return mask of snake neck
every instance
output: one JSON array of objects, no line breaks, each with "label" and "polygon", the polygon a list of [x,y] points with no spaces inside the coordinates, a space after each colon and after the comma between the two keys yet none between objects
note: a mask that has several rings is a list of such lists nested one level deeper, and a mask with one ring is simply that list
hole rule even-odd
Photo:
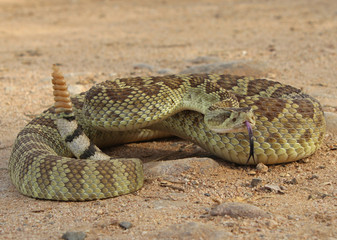
[{"label": "snake neck", "polygon": [[200,113],[205,115],[209,110],[214,105],[220,102],[221,102],[223,107],[233,107],[238,106],[238,104],[235,100],[234,102],[229,101],[229,98],[225,99],[221,99],[221,95],[218,94],[220,93],[209,93],[205,92],[205,90],[201,88],[191,88],[187,89],[186,93],[183,97],[180,105],[179,110],[192,110]]},{"label": "snake neck", "polygon": [[220,133],[239,132],[243,132],[247,131],[246,123],[249,123],[252,128],[255,124],[255,117],[251,108],[249,107],[240,107],[236,97],[231,92],[217,88],[215,87],[216,91],[210,92],[205,91],[205,88],[193,88],[187,89],[186,93],[183,98],[182,101],[183,110],[191,110],[196,111],[204,115],[204,122],[209,129],[215,132]]}]

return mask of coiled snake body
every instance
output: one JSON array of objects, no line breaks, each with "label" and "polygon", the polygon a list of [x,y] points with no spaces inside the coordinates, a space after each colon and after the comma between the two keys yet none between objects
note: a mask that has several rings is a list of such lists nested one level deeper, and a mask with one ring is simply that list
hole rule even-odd
[{"label": "coiled snake body", "polygon": [[[322,142],[325,130],[325,121],[323,111],[318,101],[297,89],[274,81],[226,75],[196,74],[198,75],[174,75],[159,77],[127,78],[104,82],[93,87],[87,92],[71,98],[73,108],[60,104],[50,108],[34,119],[18,134],[11,155],[9,163],[10,175],[13,183],[22,194],[36,198],[59,200],[72,200],[79,201],[106,198],[121,195],[138,190],[143,184],[142,162],[138,159],[113,159],[101,152],[95,145],[102,147],[118,143],[145,140],[172,134],[194,142],[220,158],[240,164],[254,164],[258,163],[273,164],[295,161],[313,154]],[[54,68],[54,93],[56,102],[68,101],[67,91],[63,84],[63,76]],[[241,122],[252,122],[254,141],[254,159],[247,160],[251,152],[249,134],[237,125]],[[62,82],[57,88],[57,80]]]}]

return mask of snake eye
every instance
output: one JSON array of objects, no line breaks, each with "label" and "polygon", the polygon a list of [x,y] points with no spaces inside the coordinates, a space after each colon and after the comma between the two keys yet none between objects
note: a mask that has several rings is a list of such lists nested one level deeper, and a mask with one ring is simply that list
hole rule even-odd
[{"label": "snake eye", "polygon": [[223,118],[226,119],[230,117],[231,113],[229,112],[224,112],[223,114]]}]

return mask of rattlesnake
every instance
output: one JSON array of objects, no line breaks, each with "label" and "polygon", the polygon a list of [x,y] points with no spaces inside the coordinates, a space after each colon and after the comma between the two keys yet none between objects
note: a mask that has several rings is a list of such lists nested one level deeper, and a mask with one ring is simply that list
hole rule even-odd
[{"label": "rattlesnake", "polygon": [[[13,147],[9,163],[10,175],[13,183],[22,194],[36,198],[59,200],[74,200],[79,201],[106,198],[121,195],[138,190],[143,184],[143,173],[141,161],[137,158],[127,159],[113,159],[101,152],[95,145],[102,147],[118,143],[145,140],[172,134],[194,142],[220,158],[240,164],[254,164],[258,163],[273,164],[295,161],[313,154],[322,142],[325,130],[325,121],[323,111],[318,101],[296,88],[269,80],[226,75],[204,74],[124,78],[104,82],[94,86],[89,91],[71,98],[72,108],[63,78],[55,66],[53,75],[55,106],[50,108],[34,119],[19,133]],[[253,137],[249,135],[242,124],[250,122],[253,129]]]}]

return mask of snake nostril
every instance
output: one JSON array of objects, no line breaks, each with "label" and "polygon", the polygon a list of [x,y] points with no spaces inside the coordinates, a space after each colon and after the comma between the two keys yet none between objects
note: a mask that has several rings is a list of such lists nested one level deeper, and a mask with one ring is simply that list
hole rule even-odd
[{"label": "snake nostril", "polygon": [[237,119],[238,118],[233,118],[232,120],[234,123]]}]

